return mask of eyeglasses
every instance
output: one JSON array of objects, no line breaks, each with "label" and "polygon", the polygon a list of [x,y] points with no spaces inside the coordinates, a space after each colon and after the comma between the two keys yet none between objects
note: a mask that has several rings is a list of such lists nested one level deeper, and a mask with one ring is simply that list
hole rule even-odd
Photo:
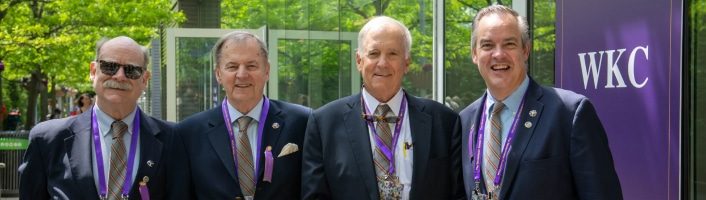
[{"label": "eyeglasses", "polygon": [[142,75],[145,69],[143,68],[144,67],[127,64],[121,64],[114,62],[99,60],[100,71],[101,70],[103,74],[111,76],[115,75],[118,71],[121,66],[123,67],[125,76],[130,79],[139,79]]}]

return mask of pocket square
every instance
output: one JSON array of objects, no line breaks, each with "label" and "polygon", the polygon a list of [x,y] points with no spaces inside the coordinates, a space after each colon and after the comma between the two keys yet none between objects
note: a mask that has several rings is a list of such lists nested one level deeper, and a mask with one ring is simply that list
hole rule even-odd
[{"label": "pocket square", "polygon": [[276,157],[280,157],[285,156],[296,152],[300,149],[298,149],[298,145],[293,143],[289,143],[285,145],[278,156]]}]

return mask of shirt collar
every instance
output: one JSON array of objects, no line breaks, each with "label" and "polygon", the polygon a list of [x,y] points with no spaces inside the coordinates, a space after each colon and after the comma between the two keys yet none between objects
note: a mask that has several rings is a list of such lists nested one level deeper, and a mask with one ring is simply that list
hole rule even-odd
[{"label": "shirt collar", "polygon": [[[264,101],[264,96],[249,113],[247,113],[247,116],[251,117],[257,123],[260,118],[263,105]],[[236,121],[236,120],[242,116],[246,115],[240,112],[231,105],[229,101],[226,100],[228,107],[229,115],[231,120],[231,124]]]},{"label": "shirt collar", "polygon": [[[399,114],[400,109],[402,100],[404,94],[402,89],[401,89],[385,104],[388,104],[395,115]],[[371,113],[367,113],[370,114],[374,114],[375,110],[380,103],[381,105],[381,102],[380,102],[369,93],[367,91],[364,87],[363,90],[362,94],[368,109]]]},{"label": "shirt collar", "polygon": [[[516,112],[520,105],[528,87],[529,83],[529,77],[525,74],[525,78],[515,91],[512,92],[511,95],[506,98],[503,102],[506,108],[512,112]],[[487,97],[485,105],[486,113],[490,113],[492,111],[492,107],[497,100],[496,100],[488,90],[486,90]]]},{"label": "shirt collar", "polygon": [[[102,136],[105,137],[109,134],[111,127],[112,123],[116,120],[100,110],[99,106],[93,106],[93,108],[97,118],[100,130]],[[132,135],[134,117],[137,111],[137,105],[134,110],[123,119],[121,121],[128,125],[127,133]]]}]

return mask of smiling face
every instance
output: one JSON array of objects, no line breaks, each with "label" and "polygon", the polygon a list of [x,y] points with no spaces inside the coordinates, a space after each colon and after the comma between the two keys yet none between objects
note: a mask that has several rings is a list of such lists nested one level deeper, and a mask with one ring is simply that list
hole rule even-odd
[{"label": "smiling face", "polygon": [[493,97],[502,101],[514,91],[523,81],[527,73],[526,63],[529,53],[529,44],[523,44],[522,39],[522,35],[516,18],[510,15],[504,14],[491,14],[480,19],[475,31],[476,35],[475,47],[472,50],[473,61],[477,66],[480,73]]},{"label": "smiling face", "polygon": [[371,28],[363,38],[362,46],[359,46],[360,50],[356,52],[356,58],[357,68],[362,75],[366,90],[380,102],[386,102],[394,96],[401,87],[403,77],[407,73],[410,60],[406,54],[404,30],[399,26],[389,23],[382,23],[377,27]]},{"label": "smiling face", "polygon": [[218,65],[215,70],[217,81],[222,85],[226,92],[229,103],[235,107],[240,112],[246,114],[258,103],[263,96],[264,87],[269,78],[269,64],[262,52],[258,43],[254,38],[238,41],[231,40],[225,41],[221,47],[221,52],[218,58]]},{"label": "smiling face", "polygon": [[96,93],[96,102],[102,110],[106,111],[113,110],[120,112],[131,112],[136,105],[137,100],[146,88],[150,77],[150,72],[146,70],[138,79],[130,79],[125,76],[125,67],[121,66],[114,75],[108,75],[104,73],[100,67],[100,61],[106,61],[116,63],[123,65],[129,65],[145,67],[146,61],[142,47],[133,40],[126,37],[118,37],[105,42],[101,47],[96,61],[91,62],[90,67],[90,77],[93,82],[93,86]]}]

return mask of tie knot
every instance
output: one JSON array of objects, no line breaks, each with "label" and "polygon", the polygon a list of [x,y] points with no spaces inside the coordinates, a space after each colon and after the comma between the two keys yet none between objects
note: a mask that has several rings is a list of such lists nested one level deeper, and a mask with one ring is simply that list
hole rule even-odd
[{"label": "tie knot", "polygon": [[247,116],[243,116],[239,118],[238,117],[237,121],[239,128],[239,130],[243,131],[247,130],[248,125],[251,123],[252,119],[251,117]]},{"label": "tie knot", "polygon": [[117,120],[111,124],[111,130],[113,138],[113,139],[120,138],[124,135],[128,127],[127,126],[123,121]]},{"label": "tie knot", "polygon": [[502,102],[499,101],[495,103],[493,109],[492,114],[495,115],[499,113],[505,106]]},{"label": "tie knot", "polygon": [[388,104],[379,104],[376,109],[375,111],[375,115],[374,117],[376,122],[392,123],[396,123],[398,119],[397,118],[392,111]]}]

